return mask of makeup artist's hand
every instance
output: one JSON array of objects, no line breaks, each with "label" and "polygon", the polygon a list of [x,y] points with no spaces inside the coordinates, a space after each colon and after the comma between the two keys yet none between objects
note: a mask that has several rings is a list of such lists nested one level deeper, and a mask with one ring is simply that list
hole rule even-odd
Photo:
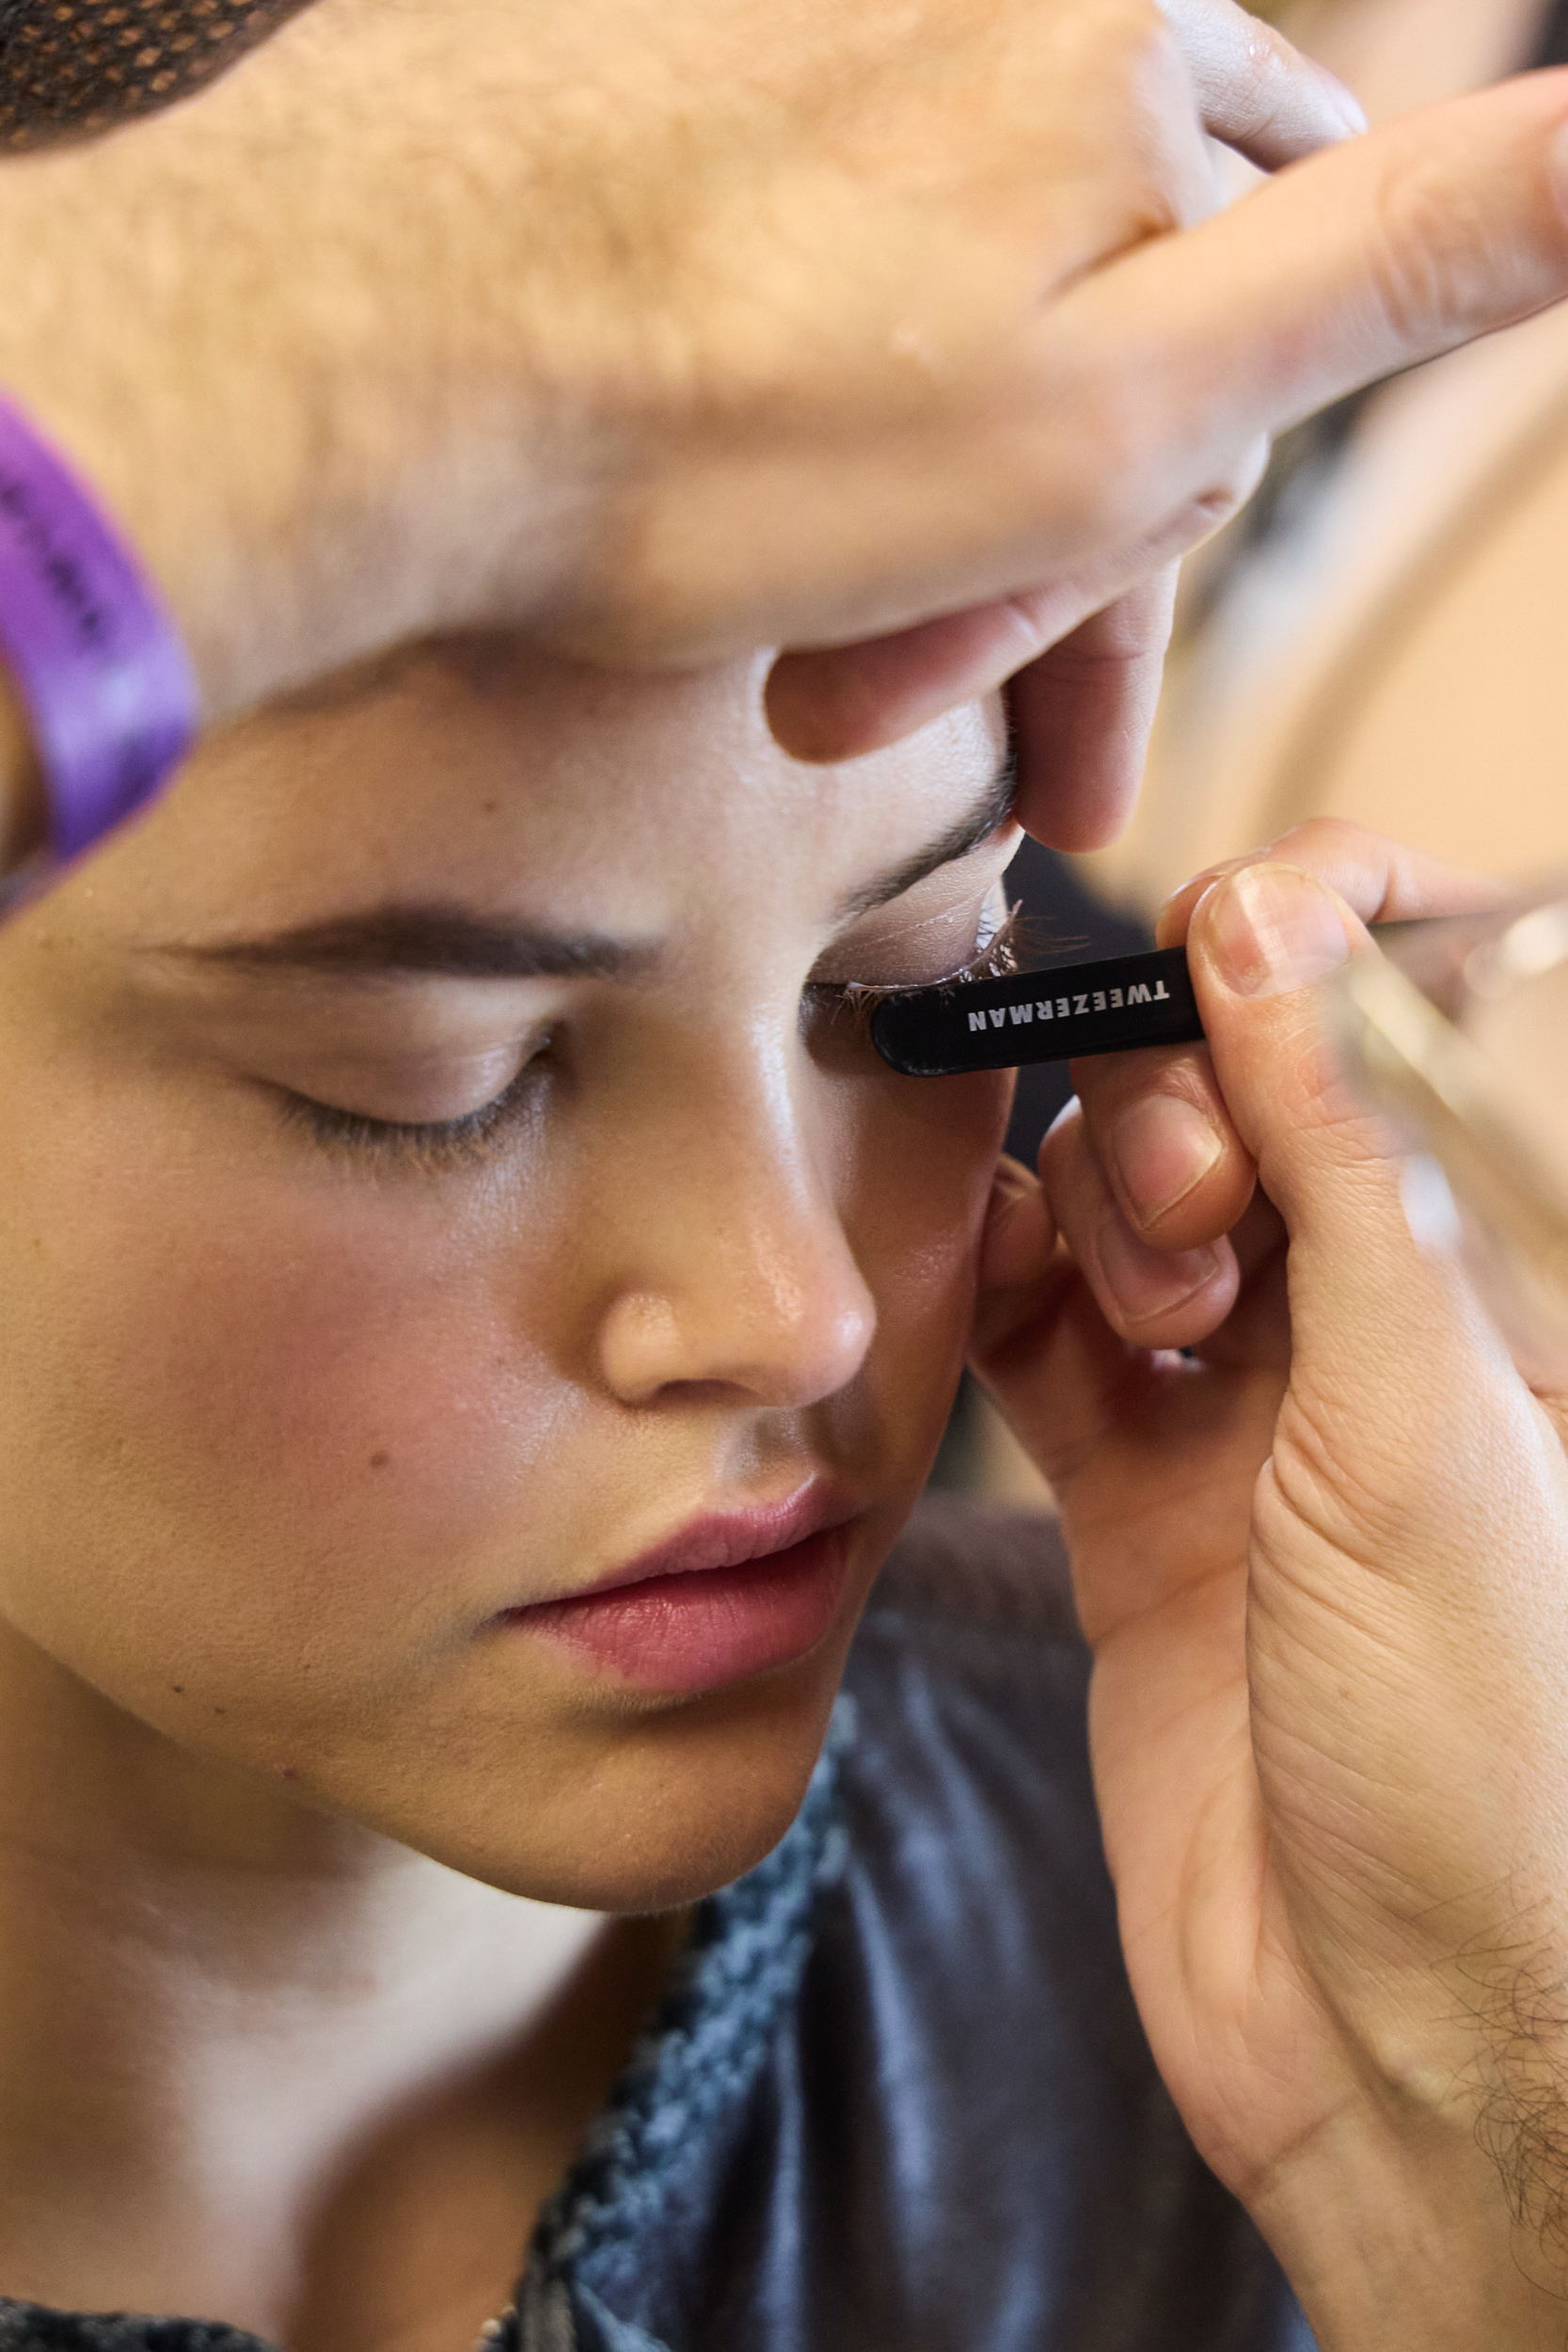
[{"label": "makeup artist's hand", "polygon": [[[769,703],[780,739],[805,756],[845,756],[892,738],[1065,642],[1014,688],[1028,821],[1047,836],[1083,842],[1112,825],[1136,769],[1166,622],[1162,566],[1229,510],[1255,474],[1265,433],[1353,385],[1525,312],[1568,291],[1568,237],[1553,159],[1568,81],[1552,77],[1480,96],[1319,156],[1355,119],[1337,87],[1226,0],[316,0],[202,96],[90,146],[8,163],[0,174],[0,378],[76,458],[138,542],[189,638],[214,719],[412,635],[511,628],[598,660],[683,664],[764,643],[816,648],[778,666]],[[1268,165],[1308,156],[1230,214],[1191,229],[1211,199],[1205,125]]]},{"label": "makeup artist's hand", "polygon": [[[457,628],[515,627],[598,660],[684,663],[778,640],[852,637],[1071,568],[1047,615],[987,613],[933,647],[893,645],[781,674],[776,705],[791,744],[814,755],[906,733],[921,717],[910,694],[956,703],[976,659],[992,679],[1106,597],[1106,544],[1139,580],[1231,504],[1255,469],[1260,418],[1222,424],[1200,453],[1176,450],[1196,421],[1149,421],[1182,478],[1151,490],[1122,483],[1132,448],[1083,373],[1096,350],[1040,333],[1040,298],[1209,208],[1208,130],[1271,167],[1343,136],[1359,119],[1341,87],[1229,0],[872,0],[847,9],[840,0],[274,0],[272,39],[201,97],[102,141],[0,171],[0,374],[96,480],[147,557],[184,629],[214,720],[403,639]],[[1127,610],[1164,642],[1164,582]],[[37,792],[12,820],[13,854],[42,821]],[[17,770],[15,732],[0,710],[0,777]]]},{"label": "makeup artist's hand", "polygon": [[[1360,922],[1485,902],[1492,894],[1341,826],[1315,826],[1173,903],[1162,935],[1186,939],[1212,1050],[1079,1065],[1085,1109],[1068,1113],[1041,1152],[1047,1194],[1014,1168],[992,1203],[976,1363],[1057,1489],[1095,1661],[1090,1723],[1096,1779],[1131,1978],[1158,2061],[1202,2153],[1256,2216],[1296,2285],[1324,2352],[1504,2352],[1561,2343],[1568,2266],[1568,1528],[1567,1401],[1528,1391],[1450,1264],[1413,1244],[1386,1134],[1343,1091],[1319,1039],[1310,983],[1365,943]],[[1216,1263],[1164,1251],[1164,1298],[1142,1231],[1200,1249],[1231,1225]],[[1207,1170],[1202,1125],[1166,1119],[1174,1102],[1212,1121]]]}]

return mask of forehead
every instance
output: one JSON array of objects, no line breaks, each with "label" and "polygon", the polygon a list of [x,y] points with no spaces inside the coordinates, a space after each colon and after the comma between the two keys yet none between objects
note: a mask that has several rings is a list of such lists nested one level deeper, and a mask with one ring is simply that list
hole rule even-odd
[{"label": "forehead", "polygon": [[973,810],[1005,755],[1005,728],[996,706],[969,706],[903,744],[838,768],[794,763],[773,742],[761,707],[767,658],[680,677],[601,674],[488,640],[422,650],[231,727],[206,743],[155,814],[81,871],[102,922],[118,932],[203,933],[229,924],[295,926],[326,919],[344,906],[440,897],[499,909],[522,902],[556,916],[656,925],[754,899],[813,922],[870,876],[886,872]]}]

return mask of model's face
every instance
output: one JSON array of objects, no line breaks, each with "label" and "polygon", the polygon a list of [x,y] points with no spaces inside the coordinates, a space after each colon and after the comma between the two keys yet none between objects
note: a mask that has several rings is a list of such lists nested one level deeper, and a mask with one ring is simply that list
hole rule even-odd
[{"label": "model's face", "polygon": [[[610,1909],[680,1901],[740,1871],[777,1837],[800,1796],[867,1587],[927,1471],[961,1359],[976,1241],[1007,1100],[1004,1079],[907,1080],[879,1065],[834,983],[927,983],[972,960],[1014,836],[996,823],[1000,725],[975,710],[845,771],[800,769],[777,753],[759,713],[760,667],[682,680],[609,680],[493,646],[420,660],[361,699],[258,721],[215,742],[155,815],[0,934],[0,1642],[151,1731],[180,1763],[352,1819],[512,1890]],[[548,1605],[629,1571],[621,1599]]]}]

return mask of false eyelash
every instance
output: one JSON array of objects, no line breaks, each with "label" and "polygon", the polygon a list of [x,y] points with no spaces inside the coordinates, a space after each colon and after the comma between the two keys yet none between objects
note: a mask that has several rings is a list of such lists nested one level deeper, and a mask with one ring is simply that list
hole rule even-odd
[{"label": "false eyelash", "polygon": [[[1005,977],[1019,969],[1021,954],[1035,947],[1037,926],[1014,907],[966,964],[937,981],[917,984],[921,988],[935,986],[947,987]],[[876,1008],[888,998],[915,993],[909,983],[824,982],[808,984],[808,993],[816,1003],[829,1008],[832,1018],[844,1009],[859,1028],[867,1025]]]}]

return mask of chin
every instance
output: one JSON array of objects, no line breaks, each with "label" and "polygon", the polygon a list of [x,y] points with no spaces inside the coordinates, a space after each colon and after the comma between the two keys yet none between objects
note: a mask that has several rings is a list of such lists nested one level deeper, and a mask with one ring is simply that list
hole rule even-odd
[{"label": "chin", "polygon": [[552,1771],[548,1795],[513,1785],[503,1808],[476,1811],[456,1788],[440,1820],[423,1804],[424,1819],[377,1824],[447,1867],[527,1899],[607,1913],[641,1914],[685,1908],[744,1874],[770,1851],[794,1820],[819,1755],[843,1661],[836,1655],[830,1671],[815,1660],[705,1697],[700,1703],[634,1719],[581,1755],[579,1770]]}]

